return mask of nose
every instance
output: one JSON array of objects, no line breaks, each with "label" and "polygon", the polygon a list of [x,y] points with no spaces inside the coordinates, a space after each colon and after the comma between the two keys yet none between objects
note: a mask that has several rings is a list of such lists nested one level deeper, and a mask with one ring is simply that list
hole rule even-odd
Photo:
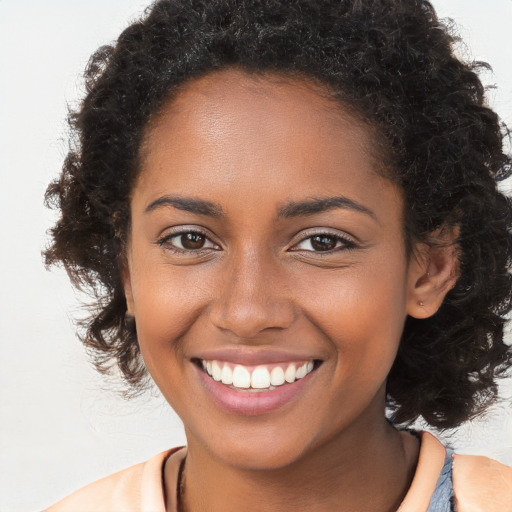
[{"label": "nose", "polygon": [[282,330],[288,328],[295,320],[295,309],[287,287],[282,278],[283,271],[278,268],[279,264],[265,259],[253,253],[236,259],[225,274],[216,299],[210,307],[210,318],[213,324],[223,330],[233,332],[239,339],[249,339],[257,337],[263,331],[274,329]]}]

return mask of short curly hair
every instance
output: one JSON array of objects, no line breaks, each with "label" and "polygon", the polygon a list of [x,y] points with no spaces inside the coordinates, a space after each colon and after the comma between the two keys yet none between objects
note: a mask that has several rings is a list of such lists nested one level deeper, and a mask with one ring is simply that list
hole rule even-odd
[{"label": "short curly hair", "polygon": [[46,203],[60,210],[61,217],[51,231],[51,242],[44,254],[47,265],[61,262],[76,286],[92,291],[97,310],[82,324],[81,338],[100,372],[117,366],[134,391],[143,387],[147,375],[140,353],[133,319],[129,318],[119,269],[130,219],[129,201],[131,189],[139,168],[139,151],[147,123],[186,81],[216,70],[235,66],[249,73],[270,73],[314,79],[336,93],[340,101],[373,127],[385,143],[394,181],[403,188],[406,208],[405,239],[434,243],[431,234],[443,225],[457,226],[460,276],[436,315],[424,320],[407,318],[395,363],[387,380],[387,394],[395,422],[408,423],[421,416],[434,427],[451,428],[470,418],[496,399],[496,379],[511,367],[512,352],[503,339],[505,319],[511,308],[512,217],[510,200],[497,189],[497,183],[511,174],[511,160],[502,147],[508,133],[496,114],[486,106],[483,87],[477,73],[486,64],[462,62],[453,52],[457,39],[449,25],[439,21],[431,4],[422,0],[158,0],[112,44],[98,49],[91,59],[85,73],[87,93],[79,108],[70,113],[71,145],[59,179],[48,186]]}]

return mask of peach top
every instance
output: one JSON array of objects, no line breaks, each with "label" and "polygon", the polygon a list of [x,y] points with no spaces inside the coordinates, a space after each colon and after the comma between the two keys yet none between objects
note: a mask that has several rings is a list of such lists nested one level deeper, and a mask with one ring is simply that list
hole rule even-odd
[{"label": "peach top", "polygon": [[[176,501],[178,477],[180,466],[186,455],[186,448],[176,448],[161,453],[153,457],[145,463],[141,463],[92,483],[77,491],[45,511],[47,512],[177,512],[177,505]],[[486,457],[461,455],[453,455],[453,484],[457,512],[512,512],[512,468]],[[421,435],[421,445],[418,463],[412,484],[397,512],[426,512],[445,461],[445,448],[436,438],[424,431]],[[169,498],[169,508],[166,510],[166,499],[163,478],[164,466],[166,474],[176,484],[170,488],[175,491]]]}]

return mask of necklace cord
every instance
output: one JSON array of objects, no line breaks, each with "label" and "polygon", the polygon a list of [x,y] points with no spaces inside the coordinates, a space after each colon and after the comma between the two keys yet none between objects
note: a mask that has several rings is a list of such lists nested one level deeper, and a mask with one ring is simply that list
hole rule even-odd
[{"label": "necklace cord", "polygon": [[186,457],[181,461],[178,474],[176,492],[176,496],[177,512],[185,512],[183,506],[183,502],[182,504],[184,493],[184,484],[185,486],[184,478],[184,474],[183,476],[185,465]]}]

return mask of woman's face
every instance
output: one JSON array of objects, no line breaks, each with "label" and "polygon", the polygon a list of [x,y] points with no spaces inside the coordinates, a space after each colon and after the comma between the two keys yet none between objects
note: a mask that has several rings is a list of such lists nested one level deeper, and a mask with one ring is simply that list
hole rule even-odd
[{"label": "woman's face", "polygon": [[370,131],[305,82],[251,76],[231,69],[193,81],[151,121],[142,153],[141,174],[133,190],[125,288],[130,311],[135,315],[139,342],[145,363],[160,390],[184,422],[190,448],[204,450],[233,467],[274,468],[289,464],[320,447],[366,431],[383,419],[386,378],[394,359],[412,296],[414,263],[408,264],[403,237],[403,198],[398,187],[377,173]]}]

